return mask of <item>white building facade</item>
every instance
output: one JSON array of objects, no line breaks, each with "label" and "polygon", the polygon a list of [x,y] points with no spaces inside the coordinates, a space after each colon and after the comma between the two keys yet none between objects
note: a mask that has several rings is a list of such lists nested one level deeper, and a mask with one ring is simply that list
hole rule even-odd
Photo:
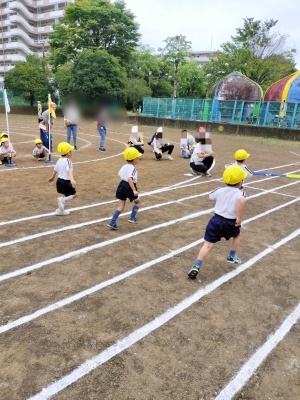
[{"label": "white building facade", "polygon": [[63,14],[67,4],[75,1],[73,0],[0,0],[0,11],[0,88],[3,88],[4,76],[7,71],[15,66],[16,61],[24,61],[27,55],[33,54],[43,56],[48,50],[48,36],[53,30],[51,25],[58,23]]}]

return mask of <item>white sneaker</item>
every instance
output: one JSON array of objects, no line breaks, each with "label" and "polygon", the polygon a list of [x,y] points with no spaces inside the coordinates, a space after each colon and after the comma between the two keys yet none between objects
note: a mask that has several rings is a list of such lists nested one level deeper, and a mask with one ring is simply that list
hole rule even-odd
[{"label": "white sneaker", "polygon": [[172,155],[168,155],[167,154],[166,159],[171,160],[172,160],[174,159],[170,156]]},{"label": "white sneaker", "polygon": [[195,171],[190,167],[190,170],[193,175],[197,175],[197,172]]},{"label": "white sneaker", "polygon": [[65,210],[61,211],[63,210],[57,209],[55,213],[57,216],[62,216],[69,215],[70,213],[69,211]]},{"label": "white sneaker", "polygon": [[62,200],[63,199],[62,197],[58,197],[57,200],[58,206],[61,211],[64,211],[64,204]]}]

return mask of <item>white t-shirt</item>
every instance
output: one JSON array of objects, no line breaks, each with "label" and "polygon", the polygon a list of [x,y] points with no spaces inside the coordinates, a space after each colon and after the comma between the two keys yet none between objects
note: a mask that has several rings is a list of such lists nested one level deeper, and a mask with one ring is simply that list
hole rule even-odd
[{"label": "white t-shirt", "polygon": [[195,164],[195,165],[199,165],[203,163],[203,158],[198,157],[198,153],[204,153],[204,152],[201,146],[201,143],[197,143],[197,144],[194,149],[193,153],[191,157],[191,161],[189,161]]},{"label": "white t-shirt", "polygon": [[123,180],[127,182],[130,177],[133,178],[133,182],[136,183],[137,183],[138,172],[134,165],[130,164],[127,164],[123,166],[122,167],[119,171],[118,174],[121,180]]},{"label": "white t-shirt", "polygon": [[36,147],[38,146],[34,147],[33,152],[33,156],[37,156],[41,154],[45,149],[47,153],[48,151],[48,149],[44,146],[42,144],[41,148]]},{"label": "white t-shirt", "polygon": [[11,153],[15,151],[11,143],[10,142],[8,148],[6,148],[2,145],[0,148],[0,153],[4,154],[8,152],[9,153]]},{"label": "white t-shirt", "polygon": [[248,177],[252,177],[253,175],[253,171],[250,170],[246,165],[242,163],[239,163],[236,161],[225,165],[225,169],[226,169],[230,166],[239,166],[241,168],[247,173]]},{"label": "white t-shirt", "polygon": [[70,180],[70,177],[69,172],[73,170],[73,166],[71,161],[69,158],[65,157],[61,157],[57,162],[54,168],[54,169],[58,174],[58,178],[66,180]]},{"label": "white t-shirt", "polygon": [[209,194],[209,198],[216,201],[214,212],[219,215],[225,218],[232,219],[236,219],[236,203],[238,198],[241,197],[246,200],[247,195],[244,191],[238,188],[234,187],[230,187],[226,186],[226,187],[219,188],[213,191]]}]

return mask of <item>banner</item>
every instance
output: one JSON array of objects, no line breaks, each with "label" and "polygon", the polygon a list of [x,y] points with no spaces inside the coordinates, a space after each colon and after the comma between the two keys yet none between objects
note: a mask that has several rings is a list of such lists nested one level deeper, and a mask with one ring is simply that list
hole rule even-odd
[{"label": "banner", "polygon": [[7,95],[6,89],[3,90],[3,94],[5,109],[6,113],[9,113],[10,111],[10,107]]},{"label": "banner", "polygon": [[53,118],[56,118],[56,115],[55,110],[54,110],[52,101],[50,95],[49,96],[49,107],[50,113]]}]

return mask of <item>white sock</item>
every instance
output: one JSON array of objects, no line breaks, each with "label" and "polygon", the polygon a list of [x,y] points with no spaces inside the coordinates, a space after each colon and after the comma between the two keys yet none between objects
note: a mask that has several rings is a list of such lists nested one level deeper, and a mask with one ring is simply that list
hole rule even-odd
[{"label": "white sock", "polygon": [[62,200],[63,204],[64,203],[68,201],[73,199],[73,195],[69,195],[71,196],[64,197]]}]

